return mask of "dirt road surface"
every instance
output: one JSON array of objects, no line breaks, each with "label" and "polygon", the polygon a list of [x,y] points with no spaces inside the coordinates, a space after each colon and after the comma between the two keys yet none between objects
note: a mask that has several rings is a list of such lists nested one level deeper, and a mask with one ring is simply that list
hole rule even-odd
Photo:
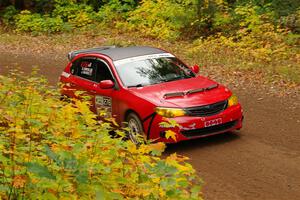
[{"label": "dirt road surface", "polygon": [[[243,128],[240,132],[228,133],[207,138],[184,142],[177,144],[168,146],[166,154],[176,153],[190,157],[190,161],[205,182],[203,190],[205,199],[210,200],[234,200],[238,199],[249,200],[257,199],[272,200],[295,200],[300,199],[300,94],[293,97],[274,97],[263,91],[259,91],[254,88],[248,88],[244,85],[243,89],[235,88],[234,90],[239,97],[244,109],[245,119]],[[61,58],[37,57],[33,55],[18,55],[7,54],[2,52],[0,55],[0,75],[6,74],[8,70],[7,66],[14,68],[18,66],[25,72],[30,72],[33,66],[38,66],[41,68],[40,73],[48,78],[51,84],[56,84],[59,75],[67,62],[67,59]]]}]

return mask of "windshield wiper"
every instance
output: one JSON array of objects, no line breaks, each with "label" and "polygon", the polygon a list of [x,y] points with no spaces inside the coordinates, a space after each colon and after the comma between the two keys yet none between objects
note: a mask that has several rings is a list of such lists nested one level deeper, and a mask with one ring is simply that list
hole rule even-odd
[{"label": "windshield wiper", "polygon": [[178,80],[184,79],[184,77],[173,77],[175,78],[172,78],[168,79],[162,81],[164,82],[168,82]]}]

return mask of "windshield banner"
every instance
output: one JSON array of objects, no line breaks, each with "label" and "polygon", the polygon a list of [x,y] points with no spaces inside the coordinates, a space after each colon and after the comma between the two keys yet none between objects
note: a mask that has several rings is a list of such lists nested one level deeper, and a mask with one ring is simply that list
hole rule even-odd
[{"label": "windshield banner", "polygon": [[127,63],[138,61],[150,59],[153,59],[167,57],[175,57],[175,56],[169,53],[163,53],[159,54],[153,54],[140,56],[128,58],[115,61],[114,62],[115,66],[120,65]]}]

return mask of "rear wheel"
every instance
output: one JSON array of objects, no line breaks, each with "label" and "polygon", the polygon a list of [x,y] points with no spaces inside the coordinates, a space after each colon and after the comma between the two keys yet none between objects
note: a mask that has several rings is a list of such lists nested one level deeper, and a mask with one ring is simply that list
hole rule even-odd
[{"label": "rear wheel", "polygon": [[128,126],[130,130],[129,131],[128,136],[131,141],[135,144],[141,144],[143,141],[143,126],[141,121],[138,116],[134,113],[131,113],[127,116],[126,121],[128,122]]}]

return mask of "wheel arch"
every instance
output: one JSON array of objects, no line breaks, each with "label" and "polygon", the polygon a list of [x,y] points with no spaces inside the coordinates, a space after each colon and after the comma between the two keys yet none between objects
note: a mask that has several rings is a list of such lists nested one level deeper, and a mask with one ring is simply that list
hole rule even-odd
[{"label": "wheel arch", "polygon": [[143,129],[145,132],[144,128],[145,130],[144,126],[143,121],[141,117],[135,110],[131,109],[127,109],[124,115],[124,120],[122,120],[126,122],[127,121],[127,117],[128,117],[130,113],[134,113],[139,119],[143,127]]},{"label": "wheel arch", "polygon": [[126,121],[129,114],[132,113],[136,114],[139,118],[142,123],[142,120],[140,116],[135,110],[131,109],[127,109],[124,115],[124,119],[123,117],[124,121]]}]

